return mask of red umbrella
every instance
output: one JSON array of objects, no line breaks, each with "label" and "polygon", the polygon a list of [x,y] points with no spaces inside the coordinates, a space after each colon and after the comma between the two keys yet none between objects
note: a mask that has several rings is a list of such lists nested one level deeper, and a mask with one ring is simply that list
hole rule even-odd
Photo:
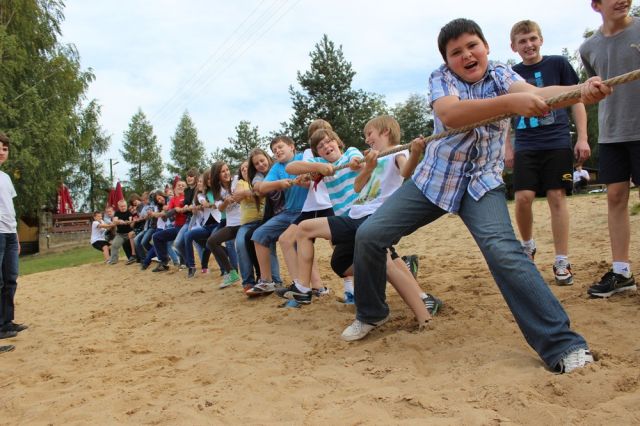
[{"label": "red umbrella", "polygon": [[117,206],[118,201],[123,200],[124,196],[122,190],[121,183],[118,181],[115,189],[110,189],[107,202],[107,206],[112,206],[116,210]]},{"label": "red umbrella", "polygon": [[68,188],[63,183],[58,187],[57,196],[57,214],[69,214],[74,213],[74,210],[72,200]]}]

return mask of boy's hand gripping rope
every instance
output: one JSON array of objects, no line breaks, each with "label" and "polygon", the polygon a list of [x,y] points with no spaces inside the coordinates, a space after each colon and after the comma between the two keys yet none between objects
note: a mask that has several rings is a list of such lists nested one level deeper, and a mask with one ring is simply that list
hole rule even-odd
[{"label": "boy's hand gripping rope", "polygon": [[[425,144],[435,140],[442,139],[449,136],[468,132],[476,128],[506,119],[519,115],[514,113],[509,113],[498,116],[495,116],[479,122],[455,129],[450,129],[440,133],[429,136],[425,138]],[[602,83],[611,87],[640,79],[640,69],[602,81]],[[547,98],[545,102],[550,108],[568,100],[576,99],[581,97],[581,89],[576,89],[559,95],[554,97]],[[378,158],[393,154],[410,148],[411,142],[400,145],[380,153]],[[314,173],[312,176],[315,188],[318,182],[322,180],[323,175]],[[334,167],[334,173],[339,170],[349,167],[349,164],[346,164]],[[360,162],[365,161],[360,158]]]}]

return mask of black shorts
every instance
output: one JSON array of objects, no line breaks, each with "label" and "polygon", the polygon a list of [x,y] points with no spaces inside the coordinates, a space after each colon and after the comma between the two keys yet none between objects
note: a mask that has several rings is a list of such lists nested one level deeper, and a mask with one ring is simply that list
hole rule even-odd
[{"label": "black shorts", "polygon": [[633,141],[629,142],[598,144],[599,156],[599,171],[598,182],[606,184],[625,182],[631,178],[636,185],[640,185],[640,141]]},{"label": "black shorts", "polygon": [[548,190],[559,189],[563,189],[571,194],[573,183],[573,154],[571,149],[556,149],[554,150],[532,150],[515,152],[513,172],[513,185],[514,191],[528,190],[536,192],[537,195],[544,196]]},{"label": "black shorts", "polygon": [[110,243],[106,241],[102,240],[99,240],[92,243],[92,247],[100,251],[102,251],[103,247],[106,246],[110,246]]},{"label": "black shorts", "polygon": [[356,233],[359,227],[369,216],[358,219],[353,219],[347,216],[332,216],[328,218],[328,223],[331,233],[331,241],[333,245],[337,245],[347,243],[354,243]]},{"label": "black shorts", "polygon": [[297,225],[304,220],[317,218],[328,217],[334,216],[335,214],[332,208],[327,208],[329,209],[319,210],[314,211],[302,212],[291,224]]},{"label": "black shorts", "polygon": [[[345,272],[353,265],[353,260],[355,241],[354,242],[338,244],[334,248],[331,259],[331,266],[333,271],[340,277],[345,277]],[[399,256],[393,246],[388,249],[392,260],[396,260]]]}]

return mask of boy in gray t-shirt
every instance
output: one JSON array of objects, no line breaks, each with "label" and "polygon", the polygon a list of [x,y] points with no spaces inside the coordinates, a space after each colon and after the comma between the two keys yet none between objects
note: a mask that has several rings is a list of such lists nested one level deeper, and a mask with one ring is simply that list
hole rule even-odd
[{"label": "boy in gray t-shirt", "polygon": [[[640,184],[640,126],[637,115],[640,108],[640,80],[626,84],[624,88],[614,91],[612,95],[600,102],[598,114],[599,134],[599,180],[607,185],[608,220],[613,262],[612,268],[600,280],[588,289],[588,294],[595,297],[608,297],[615,293],[630,290],[636,290],[635,280],[630,268],[630,227],[628,205],[631,178],[636,184]],[[590,76],[598,75],[606,79],[640,68],[640,19],[629,16],[631,0],[625,6],[617,0],[594,0],[591,7],[602,16],[603,24],[580,48],[580,53],[585,69]]]}]

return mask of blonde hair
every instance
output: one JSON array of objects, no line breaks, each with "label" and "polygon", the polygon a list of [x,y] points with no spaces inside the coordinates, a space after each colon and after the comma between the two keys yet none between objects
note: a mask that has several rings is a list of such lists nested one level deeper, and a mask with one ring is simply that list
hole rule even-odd
[{"label": "blonde hair", "polygon": [[315,132],[320,129],[326,129],[333,130],[332,126],[331,125],[328,121],[321,119],[317,119],[313,121],[312,121],[308,128],[308,138],[310,139]]},{"label": "blonde hair", "polygon": [[376,130],[380,133],[389,130],[389,141],[390,145],[399,145],[401,137],[401,133],[399,124],[396,119],[391,116],[387,115],[381,115],[370,120],[365,124],[364,131],[366,136],[367,131],[372,128]]},{"label": "blonde hair", "polygon": [[519,34],[525,34],[535,32],[542,38],[541,30],[539,26],[536,22],[529,20],[522,20],[513,25],[510,33],[510,37],[512,44],[515,40],[515,37]]}]

